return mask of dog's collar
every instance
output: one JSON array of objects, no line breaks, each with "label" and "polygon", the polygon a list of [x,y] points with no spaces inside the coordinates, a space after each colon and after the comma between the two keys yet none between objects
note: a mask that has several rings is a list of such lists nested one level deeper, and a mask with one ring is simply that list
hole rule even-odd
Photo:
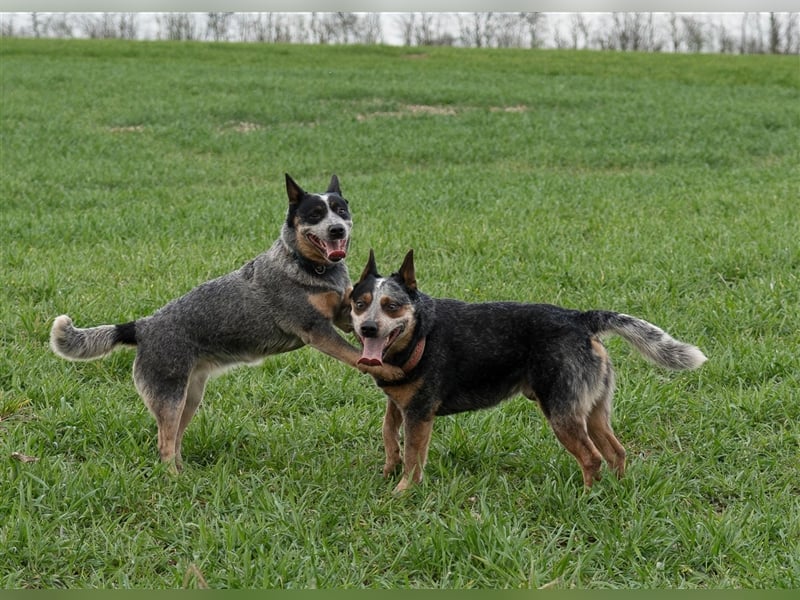
[{"label": "dog's collar", "polygon": [[409,358],[403,365],[401,368],[403,372],[407,374],[417,366],[422,357],[426,343],[426,338],[422,337],[417,343]]},{"label": "dog's collar", "polygon": [[302,269],[311,274],[322,275],[326,273],[328,269],[328,266],[314,262],[306,258],[298,252],[294,251],[295,258]]}]

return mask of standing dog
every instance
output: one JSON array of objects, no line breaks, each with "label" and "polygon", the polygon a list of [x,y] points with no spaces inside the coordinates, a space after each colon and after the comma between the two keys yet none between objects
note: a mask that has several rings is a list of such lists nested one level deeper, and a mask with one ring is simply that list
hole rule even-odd
[{"label": "standing dog", "polygon": [[151,315],[129,323],[77,329],[66,314],[56,318],[51,329],[50,346],[57,355],[70,360],[90,360],[104,356],[121,344],[138,347],[133,369],[134,385],[157,421],[159,457],[176,471],[182,468],[181,445],[183,434],[202,400],[207,379],[215,373],[242,363],[257,363],[266,356],[293,350],[309,345],[349,365],[391,380],[403,373],[395,367],[384,368],[359,365],[360,352],[337,333],[334,324],[350,332],[349,313],[350,276],[343,261],[348,251],[352,221],[347,200],[343,198],[337,177],[333,175],[325,194],[306,193],[287,173],[288,212],[279,237],[271,248],[233,272],[202,284]]},{"label": "standing dog", "polygon": [[378,272],[373,252],[350,297],[353,326],[364,347],[360,363],[371,366],[387,364],[401,367],[406,377],[388,382],[378,374],[372,376],[388,397],[383,432],[386,460],[383,473],[387,477],[401,462],[398,430],[404,426],[403,476],[394,492],[400,492],[421,481],[435,416],[491,407],[518,393],[537,401],[560,442],[579,462],[587,488],[597,479],[603,457],[620,478],[624,474],[626,453],[610,426],[611,402],[614,386],[614,371],[600,336],[612,333],[619,334],[655,365],[677,370],[697,368],[707,359],[698,348],[678,341],[654,325],[628,315],[598,310],[583,312],[550,305],[501,302],[474,304],[448,299],[434,299],[418,291],[413,260],[413,251],[409,251],[399,271],[384,279]]}]

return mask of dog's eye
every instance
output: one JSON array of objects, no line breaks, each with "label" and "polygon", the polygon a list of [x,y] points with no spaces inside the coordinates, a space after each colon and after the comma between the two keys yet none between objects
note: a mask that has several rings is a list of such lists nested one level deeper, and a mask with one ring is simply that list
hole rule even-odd
[{"label": "dog's eye", "polygon": [[362,310],[366,308],[366,304],[363,300],[359,300],[354,302],[354,307],[358,310]]},{"label": "dog's eye", "polygon": [[347,209],[344,207],[339,207],[337,210],[338,215],[344,217],[346,217],[348,213]]},{"label": "dog's eye", "polygon": [[391,302],[386,305],[386,310],[391,311],[397,311],[400,307],[399,303]]}]

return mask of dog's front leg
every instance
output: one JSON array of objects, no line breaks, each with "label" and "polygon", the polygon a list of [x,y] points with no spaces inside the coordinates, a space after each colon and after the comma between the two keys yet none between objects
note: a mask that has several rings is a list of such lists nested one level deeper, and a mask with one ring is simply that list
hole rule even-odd
[{"label": "dog's front leg", "polygon": [[344,332],[349,333],[353,332],[353,328],[351,314],[351,302],[350,302],[352,287],[347,289],[342,301],[333,316],[333,321],[334,325]]},{"label": "dog's front leg", "polygon": [[427,420],[417,419],[409,420],[407,414],[404,424],[404,444],[403,475],[401,480],[395,488],[393,493],[400,493],[408,489],[412,484],[421,482],[423,475],[423,471],[427,458],[428,450],[432,432],[434,417],[430,416]]},{"label": "dog's front leg", "polygon": [[397,466],[402,463],[399,441],[399,429],[403,421],[403,414],[393,401],[389,398],[387,401],[387,405],[383,423],[383,439],[386,457],[385,464],[383,468],[383,476],[387,477],[392,474]]},{"label": "dog's front leg", "polygon": [[300,337],[303,342],[324,353],[364,372],[387,381],[394,381],[404,378],[405,374],[401,368],[386,364],[379,366],[369,366],[357,363],[362,354],[338,334],[331,323],[326,321],[321,325],[301,333]]}]

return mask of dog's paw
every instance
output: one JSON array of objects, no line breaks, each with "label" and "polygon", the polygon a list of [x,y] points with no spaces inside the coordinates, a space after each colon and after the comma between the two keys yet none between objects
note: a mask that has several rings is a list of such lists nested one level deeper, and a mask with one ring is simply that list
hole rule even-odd
[{"label": "dog's paw", "polygon": [[368,365],[360,362],[356,367],[363,372],[385,381],[397,381],[403,379],[406,375],[404,371],[399,367],[387,364],[377,365]]},{"label": "dog's paw", "polygon": [[400,463],[399,461],[394,463],[390,462],[385,462],[382,473],[384,478],[388,478],[392,476],[396,472]]},{"label": "dog's paw", "polygon": [[401,480],[396,486],[393,490],[392,494],[396,496],[403,495],[411,486],[411,482],[405,475]]}]

